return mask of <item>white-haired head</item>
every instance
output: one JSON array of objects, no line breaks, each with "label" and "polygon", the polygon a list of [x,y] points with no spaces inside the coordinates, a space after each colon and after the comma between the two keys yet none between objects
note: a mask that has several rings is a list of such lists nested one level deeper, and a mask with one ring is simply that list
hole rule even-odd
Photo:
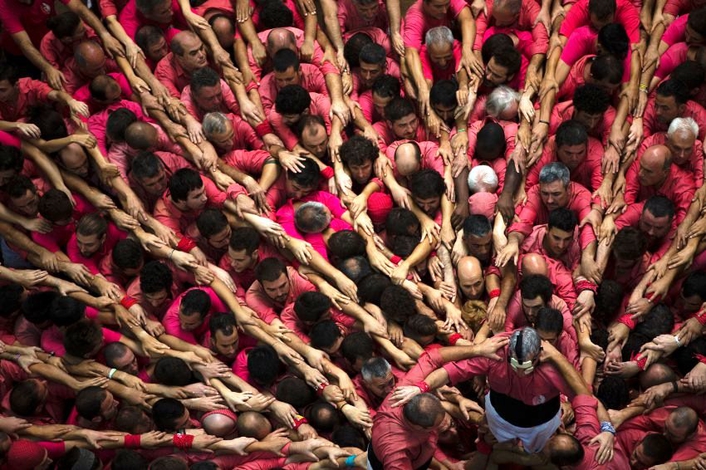
[{"label": "white-haired head", "polygon": [[425,44],[427,48],[434,46],[439,47],[446,45],[452,45],[454,40],[452,30],[445,26],[438,26],[428,30],[425,36]]},{"label": "white-haired head", "polygon": [[490,93],[486,102],[486,112],[490,117],[508,120],[512,119],[516,116],[521,94],[509,87],[505,86],[499,86]]},{"label": "white-haired head", "polygon": [[689,117],[679,117],[672,120],[667,132],[668,137],[671,137],[675,134],[679,132],[691,132],[696,138],[699,134],[699,126],[693,118]]},{"label": "white-haired head", "polygon": [[493,193],[497,190],[499,182],[498,177],[494,170],[489,165],[478,165],[470,171],[468,179],[469,191],[473,194],[480,192],[488,192]]}]

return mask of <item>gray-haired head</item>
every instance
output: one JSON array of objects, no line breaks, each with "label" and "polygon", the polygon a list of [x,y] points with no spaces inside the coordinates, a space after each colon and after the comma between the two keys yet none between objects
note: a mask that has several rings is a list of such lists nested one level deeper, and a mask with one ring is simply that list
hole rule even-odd
[{"label": "gray-haired head", "polygon": [[361,374],[364,381],[369,382],[374,379],[384,379],[391,371],[391,366],[385,358],[381,357],[373,357],[364,363],[361,369]]},{"label": "gray-haired head", "polygon": [[697,137],[699,133],[699,126],[693,118],[687,117],[680,117],[673,119],[669,126],[667,133],[670,138],[677,133],[686,132],[690,132],[693,136]]},{"label": "gray-haired head", "polygon": [[325,205],[319,202],[310,201],[303,204],[299,207],[295,213],[295,225],[301,232],[308,233],[320,233],[331,223],[331,214]]},{"label": "gray-haired head", "polygon": [[478,192],[489,192],[494,193],[498,187],[499,182],[498,177],[494,170],[489,165],[478,165],[471,170],[468,177],[468,184],[471,194],[474,194]]},{"label": "gray-haired head", "polygon": [[499,116],[511,106],[519,103],[521,97],[520,93],[507,86],[499,86],[490,93],[486,102],[486,111],[489,116],[496,118]]},{"label": "gray-haired head", "polygon": [[522,4],[522,0],[494,0],[493,4],[494,10],[502,9],[509,12],[513,14],[519,14],[521,9]]},{"label": "gray-haired head", "polygon": [[526,327],[513,332],[509,341],[508,354],[512,357],[516,358],[518,362],[532,361],[541,351],[541,339],[536,330],[530,327]]},{"label": "gray-haired head", "polygon": [[227,127],[229,120],[227,116],[223,113],[219,112],[212,112],[206,114],[203,119],[202,123],[202,127],[204,134],[207,138],[212,135],[217,134],[221,134],[226,132]]},{"label": "gray-haired head", "polygon": [[432,46],[439,47],[445,45],[453,45],[454,38],[452,31],[448,27],[444,26],[438,26],[428,30],[425,36],[425,44],[427,48]]},{"label": "gray-haired head", "polygon": [[570,180],[570,172],[567,166],[560,162],[554,162],[547,164],[540,170],[539,183],[544,184],[549,184],[557,181],[561,181],[564,187],[568,187]]},{"label": "gray-haired head", "polygon": [[403,414],[406,420],[413,424],[430,430],[442,418],[445,413],[440,401],[436,396],[429,393],[423,393],[412,398],[403,408]]}]

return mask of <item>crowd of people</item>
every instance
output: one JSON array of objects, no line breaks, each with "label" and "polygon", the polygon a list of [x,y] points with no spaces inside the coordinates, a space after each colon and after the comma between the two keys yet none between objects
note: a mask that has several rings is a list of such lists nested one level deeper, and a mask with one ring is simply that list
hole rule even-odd
[{"label": "crowd of people", "polygon": [[706,113],[706,2],[699,0],[419,0],[404,6],[397,0],[100,0],[0,0],[0,469],[215,470],[363,468],[368,470],[597,469],[706,470],[706,186],[703,181]]}]

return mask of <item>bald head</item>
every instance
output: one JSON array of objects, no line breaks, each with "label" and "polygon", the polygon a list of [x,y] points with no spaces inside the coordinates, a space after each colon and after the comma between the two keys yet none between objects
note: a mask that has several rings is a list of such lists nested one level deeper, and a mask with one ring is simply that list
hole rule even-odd
[{"label": "bald head", "polygon": [[173,53],[180,56],[184,54],[184,49],[187,45],[198,42],[202,42],[196,34],[191,31],[182,31],[176,34],[173,38],[170,44],[171,49]]},{"label": "bald head", "polygon": [[421,166],[421,158],[419,146],[415,143],[411,142],[407,142],[398,147],[395,153],[395,164],[400,175],[405,176],[409,176],[420,170]]},{"label": "bald head", "polygon": [[295,52],[298,52],[296,42],[296,38],[292,32],[284,28],[274,28],[269,34],[267,38],[267,42],[266,46],[269,57],[273,57],[275,53],[282,49],[289,49]]},{"label": "bald head", "polygon": [[94,78],[104,73],[106,58],[104,51],[96,42],[90,41],[84,41],[74,48],[74,57],[81,73],[88,78]]},{"label": "bald head", "polygon": [[672,158],[671,153],[668,147],[664,145],[655,145],[645,150],[639,162],[639,171],[638,176],[640,184],[645,187],[659,187],[665,180],[669,173]]},{"label": "bald head", "polygon": [[238,435],[242,437],[251,437],[260,440],[264,439],[264,437],[272,431],[272,427],[269,421],[261,414],[257,412],[250,411],[244,412],[239,415],[237,423],[237,427]]},{"label": "bald head", "polygon": [[125,132],[125,141],[131,148],[139,150],[148,150],[152,149],[156,146],[158,139],[157,130],[151,125],[142,121],[136,121],[128,126]]},{"label": "bald head", "polygon": [[233,418],[220,413],[212,413],[202,419],[202,427],[207,434],[224,438],[233,434],[236,430],[236,422]]},{"label": "bald head", "polygon": [[541,255],[535,253],[531,253],[524,256],[522,262],[522,272],[523,276],[534,275],[539,275],[548,276],[548,268],[544,259]]},{"label": "bald head", "polygon": [[482,295],[484,288],[484,280],[482,267],[480,261],[476,258],[472,256],[467,256],[460,259],[457,266],[457,274],[460,288],[467,300],[478,300]]}]

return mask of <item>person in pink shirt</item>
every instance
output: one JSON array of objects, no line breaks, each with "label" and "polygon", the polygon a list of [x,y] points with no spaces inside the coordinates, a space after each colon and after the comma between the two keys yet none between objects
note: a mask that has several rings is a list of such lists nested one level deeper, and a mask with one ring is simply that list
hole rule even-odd
[{"label": "person in pink shirt", "polygon": [[376,80],[370,90],[366,91],[359,96],[359,104],[361,108],[361,112],[367,121],[374,125],[379,122],[385,120],[385,107],[395,98],[401,97],[401,86],[399,80],[389,75],[383,75]]},{"label": "person in pink shirt", "polygon": [[575,30],[583,26],[590,26],[597,33],[605,25],[611,23],[618,23],[623,26],[628,36],[631,45],[637,44],[640,40],[640,24],[639,13],[633,4],[628,0],[604,0],[600,2],[589,2],[589,0],[580,0],[573,5],[562,24],[558,33],[565,38],[569,38]]},{"label": "person in pink shirt", "polygon": [[315,65],[300,62],[298,55],[290,49],[281,49],[272,57],[272,65],[273,71],[264,76],[259,85],[258,90],[261,100],[265,112],[270,112],[274,105],[275,99],[279,91],[285,86],[294,84],[302,86],[309,92],[317,93],[328,97],[328,91],[324,76],[319,68]]},{"label": "person in pink shirt", "polygon": [[399,381],[403,379],[405,372],[391,366],[387,360],[382,357],[373,357],[364,362],[361,371],[353,380],[358,395],[365,403],[370,413],[373,418],[387,396],[392,392]]},{"label": "person in pink shirt", "polygon": [[192,344],[202,344],[204,335],[209,331],[209,323],[210,317],[213,313],[226,311],[226,307],[211,288],[193,288],[186,291],[173,301],[161,321],[165,328],[166,333]]},{"label": "person in pink shirt", "polygon": [[298,297],[294,303],[287,306],[281,313],[281,319],[284,325],[290,329],[306,343],[310,343],[309,332],[314,325],[325,320],[332,320],[340,327],[347,331],[353,328],[356,320],[344,314],[337,309],[333,308],[332,304],[329,298],[319,292],[304,292]]},{"label": "person in pink shirt", "polygon": [[695,190],[693,179],[681,169],[672,163],[671,153],[667,147],[662,145],[657,145],[647,149],[640,158],[636,159],[627,171],[625,192],[617,197],[614,206],[619,207],[625,204],[630,205],[645,200],[654,195],[662,195],[668,198],[674,203],[676,210],[675,223],[679,224],[685,218],[693,197]]},{"label": "person in pink shirt", "polygon": [[126,100],[137,101],[137,97],[134,93],[126,77],[121,73],[107,73],[93,78],[90,82],[85,84],[76,90],[73,95],[74,99],[86,103],[89,109],[90,114],[98,113],[108,105],[120,100]]},{"label": "person in pink shirt", "polygon": [[384,153],[389,145],[398,140],[413,140],[417,142],[422,142],[428,140],[426,128],[420,120],[416,113],[413,105],[409,100],[402,98],[393,98],[385,107],[385,120],[376,123],[372,126],[377,132],[379,136],[378,145]]},{"label": "person in pink shirt", "polygon": [[507,159],[512,153],[515,147],[515,138],[517,131],[517,124],[510,121],[497,121],[491,118],[477,121],[468,129],[468,155],[472,157],[469,164],[473,168],[479,165],[489,165],[497,175],[498,183],[496,190],[500,192],[504,191],[505,177],[507,170]]},{"label": "person in pink shirt", "polygon": [[145,55],[145,62],[150,71],[154,72],[157,65],[169,52],[169,46],[162,30],[155,26],[148,25],[140,27],[137,32],[135,38],[135,43],[142,50]]},{"label": "person in pink shirt", "polygon": [[255,270],[256,280],[250,287],[246,293],[245,299],[248,306],[252,308],[263,321],[268,324],[277,319],[286,306],[293,304],[298,297],[304,292],[314,291],[315,287],[311,283],[300,276],[294,268],[286,266],[282,261],[276,258],[266,258],[259,263]]},{"label": "person in pink shirt", "polygon": [[706,138],[706,110],[699,104],[689,99],[689,91],[683,83],[673,79],[660,83],[656,91],[656,95],[648,100],[642,120],[644,136],[648,137],[654,133],[667,131],[670,124],[676,117],[690,117],[698,124],[700,141]]},{"label": "person in pink shirt", "polygon": [[[481,51],[483,66],[482,82],[478,90],[478,95],[486,95],[499,86],[504,85],[518,91],[524,89],[528,66],[528,62],[515,47],[511,37],[502,33],[498,33],[485,40]],[[476,102],[476,108],[480,103]]]},{"label": "person in pink shirt", "polygon": [[[598,55],[607,53],[623,61],[623,72],[622,83],[627,83],[630,78],[630,69],[632,52],[629,47],[629,40],[622,25],[614,23],[603,26],[597,34],[590,26],[583,26],[575,30],[571,35],[562,51],[560,62],[561,66],[565,66],[571,68],[578,60],[587,55],[594,54]],[[663,56],[661,60],[665,60]]]},{"label": "person in pink shirt", "polygon": [[108,73],[120,72],[119,68],[113,60],[108,58],[100,45],[92,41],[85,41],[75,46],[73,56],[66,61],[62,66],[61,70],[64,74],[65,80],[64,86],[69,94],[74,94],[79,88],[90,83],[90,81],[99,76]]},{"label": "person in pink shirt", "polygon": [[[204,67],[197,70],[192,74],[189,85],[184,88],[181,95],[181,101],[189,114],[191,118],[195,119],[198,123],[202,122],[204,115],[210,112],[218,112],[240,114],[240,108],[237,100],[227,83],[219,77],[215,71],[209,67]],[[184,119],[182,122],[188,130],[191,120],[187,121]]]},{"label": "person in pink shirt", "polygon": [[[418,52],[421,48],[425,34],[430,29],[437,26],[450,26],[454,20],[465,27],[470,24],[471,29],[464,29],[464,45],[471,46],[475,36],[475,23],[472,18],[470,10],[466,2],[455,0],[449,2],[438,0],[417,0],[406,12],[403,33],[405,48],[413,49]],[[471,37],[466,37],[466,32],[470,32]]]},{"label": "person in pink shirt", "polygon": [[603,183],[603,176],[601,168],[601,163],[604,152],[603,147],[600,142],[593,137],[589,137],[586,128],[576,120],[569,120],[563,122],[558,128],[555,136],[551,138],[545,146],[541,158],[529,169],[524,189],[528,190],[539,183],[539,176],[541,168],[550,163],[558,161],[566,165],[570,172],[571,180],[581,185],[590,191],[597,191]]},{"label": "person in pink shirt", "polygon": [[66,253],[72,262],[82,264],[88,268],[91,273],[95,275],[100,273],[99,267],[102,259],[109,255],[117,242],[126,238],[128,233],[118,229],[113,223],[110,223],[98,213],[92,213],[84,216],[79,220],[76,226],[76,231],[67,244]]},{"label": "person in pink shirt", "polygon": [[177,274],[185,278],[181,271],[172,265],[158,261],[152,261],[145,264],[138,277],[128,286],[127,293],[129,297],[139,304],[150,318],[154,320],[160,320],[164,315],[171,304],[173,299],[177,298],[182,289],[181,284],[186,279],[178,279]]},{"label": "person in pink shirt", "polygon": [[64,250],[69,241],[74,235],[77,222],[85,215],[95,212],[95,208],[91,205],[82,197],[76,194],[73,195],[76,202],[76,206],[72,206],[67,195],[62,192],[55,189],[50,189],[40,198],[38,209],[41,216],[52,223],[52,230],[45,234],[37,232],[32,232],[32,239],[38,244],[54,252]]},{"label": "person in pink shirt", "polygon": [[202,345],[209,348],[216,356],[216,358],[230,366],[235,360],[238,354],[245,349],[257,346],[257,341],[249,335],[239,332],[235,318],[230,312],[224,312],[211,314],[209,322],[209,330],[204,336]]},{"label": "person in pink shirt", "polygon": [[399,79],[401,75],[399,67],[394,60],[386,56],[385,50],[380,44],[370,43],[364,46],[360,51],[356,65],[352,65],[353,92],[358,95],[371,88],[376,79],[382,75],[387,74]]},{"label": "person in pink shirt", "polygon": [[256,266],[263,260],[269,258],[281,258],[279,252],[265,241],[261,239],[257,231],[250,227],[240,227],[232,231],[227,253],[222,256],[218,266],[230,274],[237,286],[236,297],[244,301],[246,292],[256,280],[255,271]]},{"label": "person in pink shirt", "polygon": [[331,122],[329,116],[331,108],[331,103],[328,97],[315,93],[310,93],[299,85],[287,85],[278,92],[275,102],[274,110],[269,113],[268,119],[275,133],[281,138],[287,149],[291,150],[299,145],[297,136],[292,129],[298,122],[301,116],[306,113],[321,115],[326,123],[327,132],[331,133]]},{"label": "person in pink shirt", "polygon": [[395,178],[399,180],[402,178],[409,179],[415,173],[423,169],[431,169],[437,172],[443,177],[445,172],[443,159],[438,156],[438,144],[431,142],[418,142],[407,140],[399,140],[392,143],[385,152],[392,165]]},{"label": "person in pink shirt", "polygon": [[47,20],[47,27],[51,30],[41,39],[40,51],[45,59],[55,68],[60,69],[63,63],[73,56],[74,47],[86,40],[91,40],[99,43],[99,38],[93,29],[86,25],[77,14],[72,11],[68,11],[52,17]]},{"label": "person in pink shirt", "polygon": [[225,114],[217,111],[205,114],[202,121],[202,130],[206,139],[213,145],[218,153],[222,154],[240,150],[263,150],[265,145],[252,127],[238,115],[230,113]]},{"label": "person in pink shirt", "polygon": [[481,49],[485,32],[489,27],[496,27],[496,32],[513,33],[521,31],[526,31],[532,34],[530,74],[536,76],[547,52],[549,47],[549,34],[543,23],[537,20],[540,12],[540,6],[535,2],[528,2],[520,0],[510,0],[501,2],[486,0],[485,8],[476,19],[476,35],[473,49],[477,51]]},{"label": "person in pink shirt", "polygon": [[429,87],[433,83],[439,80],[448,80],[453,78],[459,70],[462,56],[461,43],[453,38],[453,35],[450,29],[446,27],[439,27],[428,30],[425,40],[425,44],[421,47],[420,56],[423,76]]},{"label": "person in pink shirt", "polygon": [[572,66],[568,72],[568,76],[563,81],[560,75],[567,70],[557,71],[557,80],[560,85],[560,88],[556,95],[559,102],[573,97],[576,88],[587,83],[595,84],[605,90],[609,95],[613,95],[621,84],[623,73],[623,69],[622,64],[619,59],[609,54],[595,55],[588,55],[581,58]]},{"label": "person in pink shirt", "polygon": [[177,0],[155,0],[148,2],[138,2],[135,0],[129,0],[119,14],[118,19],[128,37],[134,40],[137,31],[141,26],[148,25],[156,26],[163,30],[168,41],[181,31],[187,30],[188,26]]},{"label": "person in pink shirt", "polygon": [[555,134],[562,122],[573,119],[579,122],[585,126],[590,136],[599,140],[605,145],[607,144],[611,128],[616,115],[616,110],[610,104],[610,97],[603,89],[591,84],[587,84],[576,89],[573,100],[560,103],[553,108],[549,125],[542,125],[532,132],[546,132],[548,136]]},{"label": "person in pink shirt", "polygon": [[175,171],[185,168],[193,168],[183,157],[165,152],[142,152],[133,159],[130,166],[130,171],[127,176],[127,180],[135,193],[145,205],[147,209],[153,211],[156,204],[164,194],[168,188],[168,184]]},{"label": "person in pink shirt", "polygon": [[338,2],[338,7],[337,14],[340,27],[342,33],[358,30],[364,28],[375,27],[385,31],[389,30],[389,20],[386,6],[384,1],[378,0],[345,0]]},{"label": "person in pink shirt", "polygon": [[186,236],[187,229],[193,224],[200,213],[207,205],[236,212],[238,198],[242,196],[246,197],[244,188],[236,184],[230,186],[226,192],[219,191],[215,184],[194,170],[185,168],[175,172],[169,180],[168,191],[157,201],[153,212],[155,219],[174,231],[180,239],[179,250],[190,252],[205,262],[205,257],[192,240]]},{"label": "person in pink shirt", "polygon": [[208,56],[205,46],[199,37],[191,31],[185,31],[178,34],[171,40],[170,44],[171,52],[157,63],[154,73],[155,77],[166,87],[172,97],[179,99],[182,91],[190,82],[191,75],[195,70],[208,66]]}]

